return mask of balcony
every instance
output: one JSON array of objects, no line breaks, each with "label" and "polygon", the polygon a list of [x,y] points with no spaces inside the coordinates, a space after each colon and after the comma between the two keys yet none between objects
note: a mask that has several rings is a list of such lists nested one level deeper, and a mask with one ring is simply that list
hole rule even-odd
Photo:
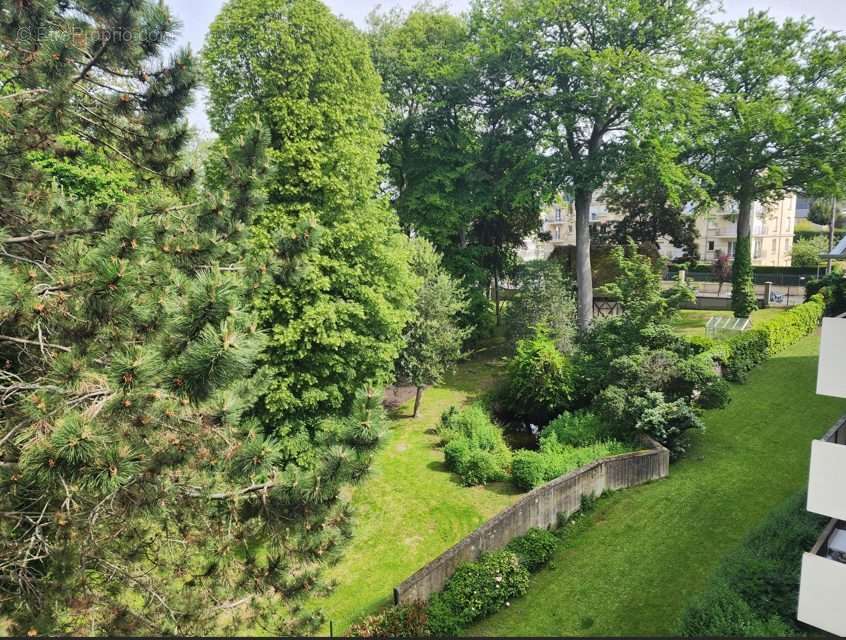
[{"label": "balcony", "polygon": [[797,617],[800,621],[837,636],[846,636],[846,618],[843,614],[843,606],[846,601],[846,523],[834,518],[826,527],[811,551],[803,554],[801,571],[799,600]]}]

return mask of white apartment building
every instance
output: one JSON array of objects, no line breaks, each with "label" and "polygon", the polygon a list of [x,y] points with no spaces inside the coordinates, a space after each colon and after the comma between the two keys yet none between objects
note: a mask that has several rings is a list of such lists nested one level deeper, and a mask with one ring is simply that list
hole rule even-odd
[{"label": "white apartment building", "polygon": [[[754,266],[790,266],[795,225],[797,196],[789,194],[782,200],[771,205],[753,204],[752,252]],[[556,246],[576,245],[575,212],[573,203],[561,195],[542,211],[543,230],[550,235],[550,240],[542,241],[537,238],[529,238],[520,256],[526,260],[547,258]],[[710,262],[722,255],[734,256],[737,231],[736,225],[737,205],[732,203],[727,206],[699,216],[696,223],[699,234],[697,250],[701,261]],[[610,212],[600,195],[595,197],[591,205],[590,216],[592,225],[618,221],[620,216]],[[667,258],[681,257],[681,250],[667,243],[662,243],[661,252]]]}]

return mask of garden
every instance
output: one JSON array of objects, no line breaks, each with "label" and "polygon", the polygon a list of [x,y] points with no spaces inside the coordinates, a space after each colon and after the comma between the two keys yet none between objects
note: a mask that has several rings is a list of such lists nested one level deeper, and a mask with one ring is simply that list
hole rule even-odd
[{"label": "garden", "polygon": [[[807,467],[807,439],[826,428],[846,404],[813,396],[816,338],[812,336],[827,305],[820,294],[794,310],[760,313],[749,332],[716,340],[684,331],[676,305],[688,295],[684,289],[661,291],[657,267],[631,247],[614,253],[619,276],[611,286],[627,308],[621,316],[598,323],[589,338],[573,331],[573,300],[567,296],[567,282],[556,265],[527,263],[505,316],[505,338],[462,365],[444,386],[426,392],[436,400],[415,423],[396,421],[397,437],[424,431],[421,453],[442,462],[421,467],[414,457],[391,452],[386,468],[398,464],[407,475],[451,472],[449,488],[426,515],[402,506],[406,499],[417,502],[421,484],[379,498],[382,468],[378,457],[372,477],[355,493],[354,504],[365,505],[363,530],[354,532],[351,552],[334,573],[339,585],[324,605],[335,631],[362,635],[405,634],[541,635],[610,633],[629,628],[642,633],[675,633],[686,598],[655,606],[654,600],[680,587],[676,578],[665,588],[652,579],[655,569],[648,559],[667,545],[681,551],[687,543],[703,550],[677,563],[690,586],[679,591],[692,597],[725,552],[779,500],[802,486],[802,469]],[[390,589],[479,525],[493,495],[502,509],[525,492],[587,463],[638,448],[637,434],[647,434],[669,447],[675,460],[668,480],[602,497],[589,513],[566,523],[549,538],[545,561],[526,566],[512,547],[464,566],[428,604],[389,607]],[[448,523],[461,508],[461,493],[468,492],[479,505],[478,519],[426,543],[426,553],[409,553],[400,540],[420,522],[442,516]],[[636,592],[651,603],[639,618],[617,618],[616,608]],[[504,582],[489,598],[479,596],[478,586],[498,577]],[[791,427],[810,405],[805,428],[790,432]],[[542,600],[571,603],[539,612]],[[437,480],[424,476],[427,500]],[[772,464],[782,471],[775,477],[765,474]],[[390,523],[371,518],[378,508]],[[666,574],[674,563],[661,562],[660,574]],[[621,351],[621,334],[634,349]],[[609,572],[621,572],[621,580],[607,581]],[[474,393],[466,393],[468,383],[478,385]],[[391,571],[365,569],[388,565]],[[471,591],[481,600],[466,600]],[[479,366],[488,374],[478,378]]]}]

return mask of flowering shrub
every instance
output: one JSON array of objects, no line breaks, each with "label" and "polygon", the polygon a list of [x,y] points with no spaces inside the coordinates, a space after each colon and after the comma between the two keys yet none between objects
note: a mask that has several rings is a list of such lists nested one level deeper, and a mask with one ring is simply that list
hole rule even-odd
[{"label": "flowering shrub", "polygon": [[406,604],[389,607],[376,614],[366,617],[357,623],[351,626],[347,633],[352,637],[380,638],[399,637],[420,637],[428,635],[428,617],[425,603],[416,602],[410,604]]},{"label": "flowering shrub", "polygon": [[504,607],[509,606],[511,601],[525,594],[529,585],[529,572],[521,563],[516,554],[506,550],[483,555],[478,562],[462,564],[448,582],[443,592],[433,596],[428,607],[428,631],[435,636],[456,636],[464,628],[480,618],[487,616]]}]

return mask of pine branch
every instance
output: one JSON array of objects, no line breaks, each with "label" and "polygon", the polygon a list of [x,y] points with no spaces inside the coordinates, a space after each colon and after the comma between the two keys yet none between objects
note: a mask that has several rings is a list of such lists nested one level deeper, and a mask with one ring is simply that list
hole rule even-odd
[{"label": "pine branch", "polygon": [[48,93],[47,89],[42,89],[32,89],[19,91],[15,93],[0,96],[0,100],[14,99],[19,97],[34,96],[40,95]]},{"label": "pine branch", "polygon": [[209,494],[205,494],[196,487],[183,488],[184,493],[190,497],[203,498],[214,500],[224,500],[242,497],[254,493],[267,490],[276,486],[276,480],[260,484],[256,484],[234,491]]},{"label": "pine branch", "polygon": [[50,348],[66,352],[71,352],[70,348],[60,345],[53,344],[35,340],[31,340],[9,336],[0,335],[0,341],[12,342],[20,344]]},{"label": "pine branch", "polygon": [[43,240],[57,239],[75,235],[80,235],[97,233],[101,230],[93,227],[86,229],[74,229],[58,231],[53,232],[44,230],[38,230],[27,236],[21,236],[4,239],[0,239],[0,244],[14,244],[32,242],[37,242]]}]

